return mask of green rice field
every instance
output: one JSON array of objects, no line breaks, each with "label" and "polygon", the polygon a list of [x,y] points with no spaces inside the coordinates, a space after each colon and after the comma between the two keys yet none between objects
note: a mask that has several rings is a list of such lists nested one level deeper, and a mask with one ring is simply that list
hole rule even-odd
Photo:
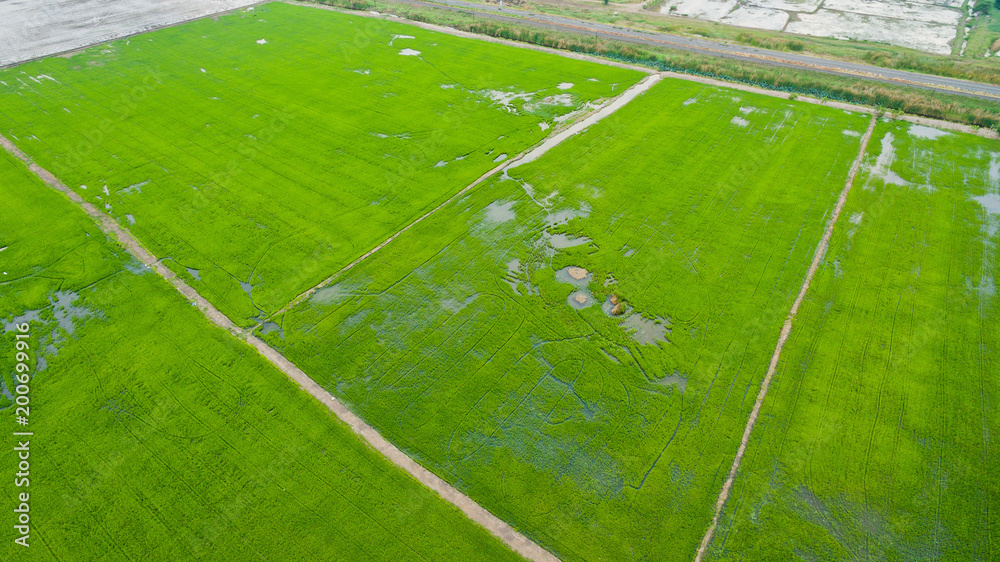
[{"label": "green rice field", "polygon": [[[0,240],[5,268],[0,296],[5,349],[15,349],[16,324],[30,324],[30,427],[13,425],[14,355],[0,355],[5,425],[35,433],[29,440],[30,468],[26,484],[14,487],[18,456],[6,453],[0,460],[8,491],[29,494],[31,510],[30,557],[13,540],[14,530],[8,526],[0,553],[3,560],[163,560],[226,559],[517,559],[499,541],[371,450],[324,408],[244,344],[212,325],[164,281],[111,243],[86,215],[6,154],[0,154]],[[6,515],[18,506],[15,493],[3,493],[0,508]],[[7,433],[5,450],[16,446]]]},{"label": "green rice field", "polygon": [[[858,149],[867,116],[666,79],[615,114],[532,163],[514,169],[421,224],[280,319],[283,331],[266,335],[287,356],[403,448],[559,556],[568,559],[689,559],[704,531],[780,329]],[[625,305],[621,316],[608,315],[612,293]],[[571,267],[587,270],[582,280],[571,277]]]},{"label": "green rice field", "polygon": [[775,559],[993,560],[1000,556],[1000,476],[997,472],[1000,428],[1000,314],[995,281],[1000,275],[996,247],[1000,230],[1000,147],[997,142],[897,122],[879,124],[868,150],[866,172],[859,176],[822,267],[801,310],[710,553],[716,560],[743,560],[747,552],[772,552]]},{"label": "green rice field", "polygon": [[[18,324],[30,324],[33,560],[517,560],[505,544],[376,451],[240,338],[253,331],[414,460],[561,560],[693,560],[709,526],[783,326],[807,275],[870,125],[875,126],[849,196],[800,307],[705,560],[990,560],[1000,558],[998,452],[1000,141],[851,111],[663,76],[649,90],[547,152],[498,168],[573,125],[647,76],[638,70],[465,37],[359,13],[271,3],[0,70],[0,134],[121,226],[245,332],[236,336],[215,326],[160,276],[140,264],[78,207],[6,152],[0,153],[0,340],[13,351]],[[16,429],[14,353],[0,354],[0,410]],[[0,559],[25,560],[21,547],[8,540]],[[0,471],[13,475],[18,458],[5,454]],[[0,495],[0,512],[16,507],[14,493]]]},{"label": "green rice field", "polygon": [[541,139],[555,119],[621,91],[642,77],[642,73],[433,32],[403,24],[278,3],[234,15],[202,20],[95,47],[69,57],[54,57],[0,71],[0,131],[75,191],[129,228],[150,250],[238,324],[251,326],[255,317],[266,316],[491,169]]}]

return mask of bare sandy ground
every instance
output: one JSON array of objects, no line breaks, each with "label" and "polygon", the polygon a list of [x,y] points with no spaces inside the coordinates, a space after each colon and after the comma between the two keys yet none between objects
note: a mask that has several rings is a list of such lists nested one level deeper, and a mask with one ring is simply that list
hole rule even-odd
[{"label": "bare sandy ground", "polygon": [[790,333],[798,310],[808,290],[814,276],[826,251],[837,221],[843,208],[865,154],[868,143],[871,137],[878,119],[873,114],[868,128],[862,139],[857,157],[849,173],[843,190],[839,198],[797,297],[793,304],[785,321],[767,371],[762,383],[731,468],[718,497],[714,517],[700,545],[695,558],[695,562],[700,562],[713,536],[726,501],[745,452],[770,384],[779,362],[781,353]]},{"label": "bare sandy ground", "polygon": [[77,49],[146,31],[259,3],[259,0],[0,0],[0,67],[32,59]]}]

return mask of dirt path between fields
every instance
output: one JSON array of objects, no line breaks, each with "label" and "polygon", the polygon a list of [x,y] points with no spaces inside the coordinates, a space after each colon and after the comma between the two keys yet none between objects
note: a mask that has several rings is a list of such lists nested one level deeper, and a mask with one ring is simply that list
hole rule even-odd
[{"label": "dirt path between fields", "polygon": [[868,128],[862,139],[857,157],[848,175],[845,186],[839,198],[800,290],[787,316],[750,416],[748,420],[734,461],[718,497],[713,519],[701,542],[695,558],[695,562],[701,561],[711,541],[741,462],[745,453],[749,440],[779,361],[782,350],[790,334],[795,317],[821,261],[827,250],[833,231],[861,165],[869,141],[873,133],[878,117],[873,114]]},{"label": "dirt path between fields", "polygon": [[558,561],[556,557],[517,531],[468,497],[409,457],[356,415],[285,357],[255,336],[247,334],[172,271],[165,266],[126,229],[71,190],[51,173],[37,165],[8,139],[0,134],[0,145],[27,165],[29,169],[51,187],[63,193],[85,211],[107,235],[111,236],[134,257],[162,277],[199,308],[210,321],[238,337],[243,338],[262,355],[329,409],[358,436],[395,465],[408,473],[422,484],[462,511],[466,516],[489,531],[515,552],[529,560],[549,562]]},{"label": "dirt path between fields", "polygon": [[661,79],[661,75],[656,73],[651,74],[602,106],[597,108],[588,115],[564,128],[555,129],[548,137],[533,147],[523,151],[513,158],[487,172],[433,209],[409,223],[373,248],[316,285],[302,293],[280,309],[268,317],[270,319],[282,314],[293,308],[308,298],[318,290],[327,286],[345,273],[376,253],[408,230],[453,202],[490,177],[504,170],[511,169],[534,160],[543,154],[613,113],[649,89]]}]

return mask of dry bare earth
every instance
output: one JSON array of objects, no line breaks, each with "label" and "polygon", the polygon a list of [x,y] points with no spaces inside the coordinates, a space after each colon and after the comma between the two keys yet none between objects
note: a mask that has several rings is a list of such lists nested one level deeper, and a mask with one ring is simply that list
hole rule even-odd
[{"label": "dry bare earth", "polygon": [[247,0],[6,0],[0,2],[0,67],[32,59],[72,50],[153,29],[223,12],[257,3]]}]

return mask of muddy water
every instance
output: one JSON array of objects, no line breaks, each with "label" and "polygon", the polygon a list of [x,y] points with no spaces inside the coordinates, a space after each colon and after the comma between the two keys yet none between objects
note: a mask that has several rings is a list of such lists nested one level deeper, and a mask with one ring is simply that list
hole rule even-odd
[{"label": "muddy water", "polygon": [[441,307],[453,313],[459,312],[470,304],[479,296],[478,293],[475,293],[461,301],[453,298],[446,299],[441,301]]},{"label": "muddy water", "polygon": [[567,298],[567,303],[573,308],[579,310],[587,308],[591,306],[595,303],[595,300],[589,292],[585,290],[577,291],[571,294]]},{"label": "muddy water", "polygon": [[59,326],[68,333],[72,334],[75,329],[74,320],[94,316],[93,312],[86,308],[72,305],[79,298],[79,294],[71,291],[60,291],[54,293],[50,300],[53,306],[53,314]]},{"label": "muddy water", "polygon": [[944,136],[950,136],[951,133],[938,129],[921,125],[911,124],[908,130],[910,135],[918,138],[934,140]]},{"label": "muddy water", "polygon": [[10,322],[4,322],[4,332],[11,332],[16,330],[16,326],[21,323],[40,322],[40,310],[30,310],[18,316],[13,317]]},{"label": "muddy water", "polygon": [[[881,178],[886,185],[894,185],[905,186],[910,184],[890,169],[895,159],[895,150],[893,144],[893,137],[891,132],[887,132],[883,138],[881,144],[881,151],[878,156],[874,165],[871,169],[871,176]],[[866,189],[870,189],[869,185],[865,185]]]},{"label": "muddy water", "polygon": [[555,271],[555,279],[560,282],[570,284],[581,289],[587,287],[592,280],[593,276],[592,272],[586,272],[585,276],[581,279],[578,279],[570,275],[570,269],[578,269],[574,266],[569,266]]},{"label": "muddy water", "polygon": [[485,208],[486,218],[489,222],[500,223],[507,222],[516,218],[516,212],[513,210],[514,202],[505,202],[495,201]]},{"label": "muddy water", "polygon": [[284,332],[282,327],[278,324],[274,322],[270,321],[265,321],[262,325],[261,330],[261,334],[266,335],[273,332],[278,332],[281,339],[284,339]]},{"label": "muddy water", "polygon": [[546,226],[549,228],[566,224],[571,220],[578,218],[587,218],[592,210],[586,202],[582,202],[579,209],[564,209],[557,211],[550,211],[545,218]]},{"label": "muddy water", "polygon": [[591,239],[587,237],[575,237],[564,234],[557,234],[553,235],[546,232],[543,235],[550,246],[557,250],[579,246],[587,243],[591,241]]},{"label": "muddy water", "polygon": [[688,382],[687,378],[681,376],[676,372],[673,374],[665,377],[656,382],[665,386],[675,385],[682,395],[686,390]]},{"label": "muddy water", "polygon": [[650,345],[662,342],[667,342],[666,337],[669,330],[667,326],[663,324],[664,319],[660,318],[653,320],[644,319],[640,314],[635,313],[628,316],[620,325],[623,328],[639,343],[645,345]]}]

